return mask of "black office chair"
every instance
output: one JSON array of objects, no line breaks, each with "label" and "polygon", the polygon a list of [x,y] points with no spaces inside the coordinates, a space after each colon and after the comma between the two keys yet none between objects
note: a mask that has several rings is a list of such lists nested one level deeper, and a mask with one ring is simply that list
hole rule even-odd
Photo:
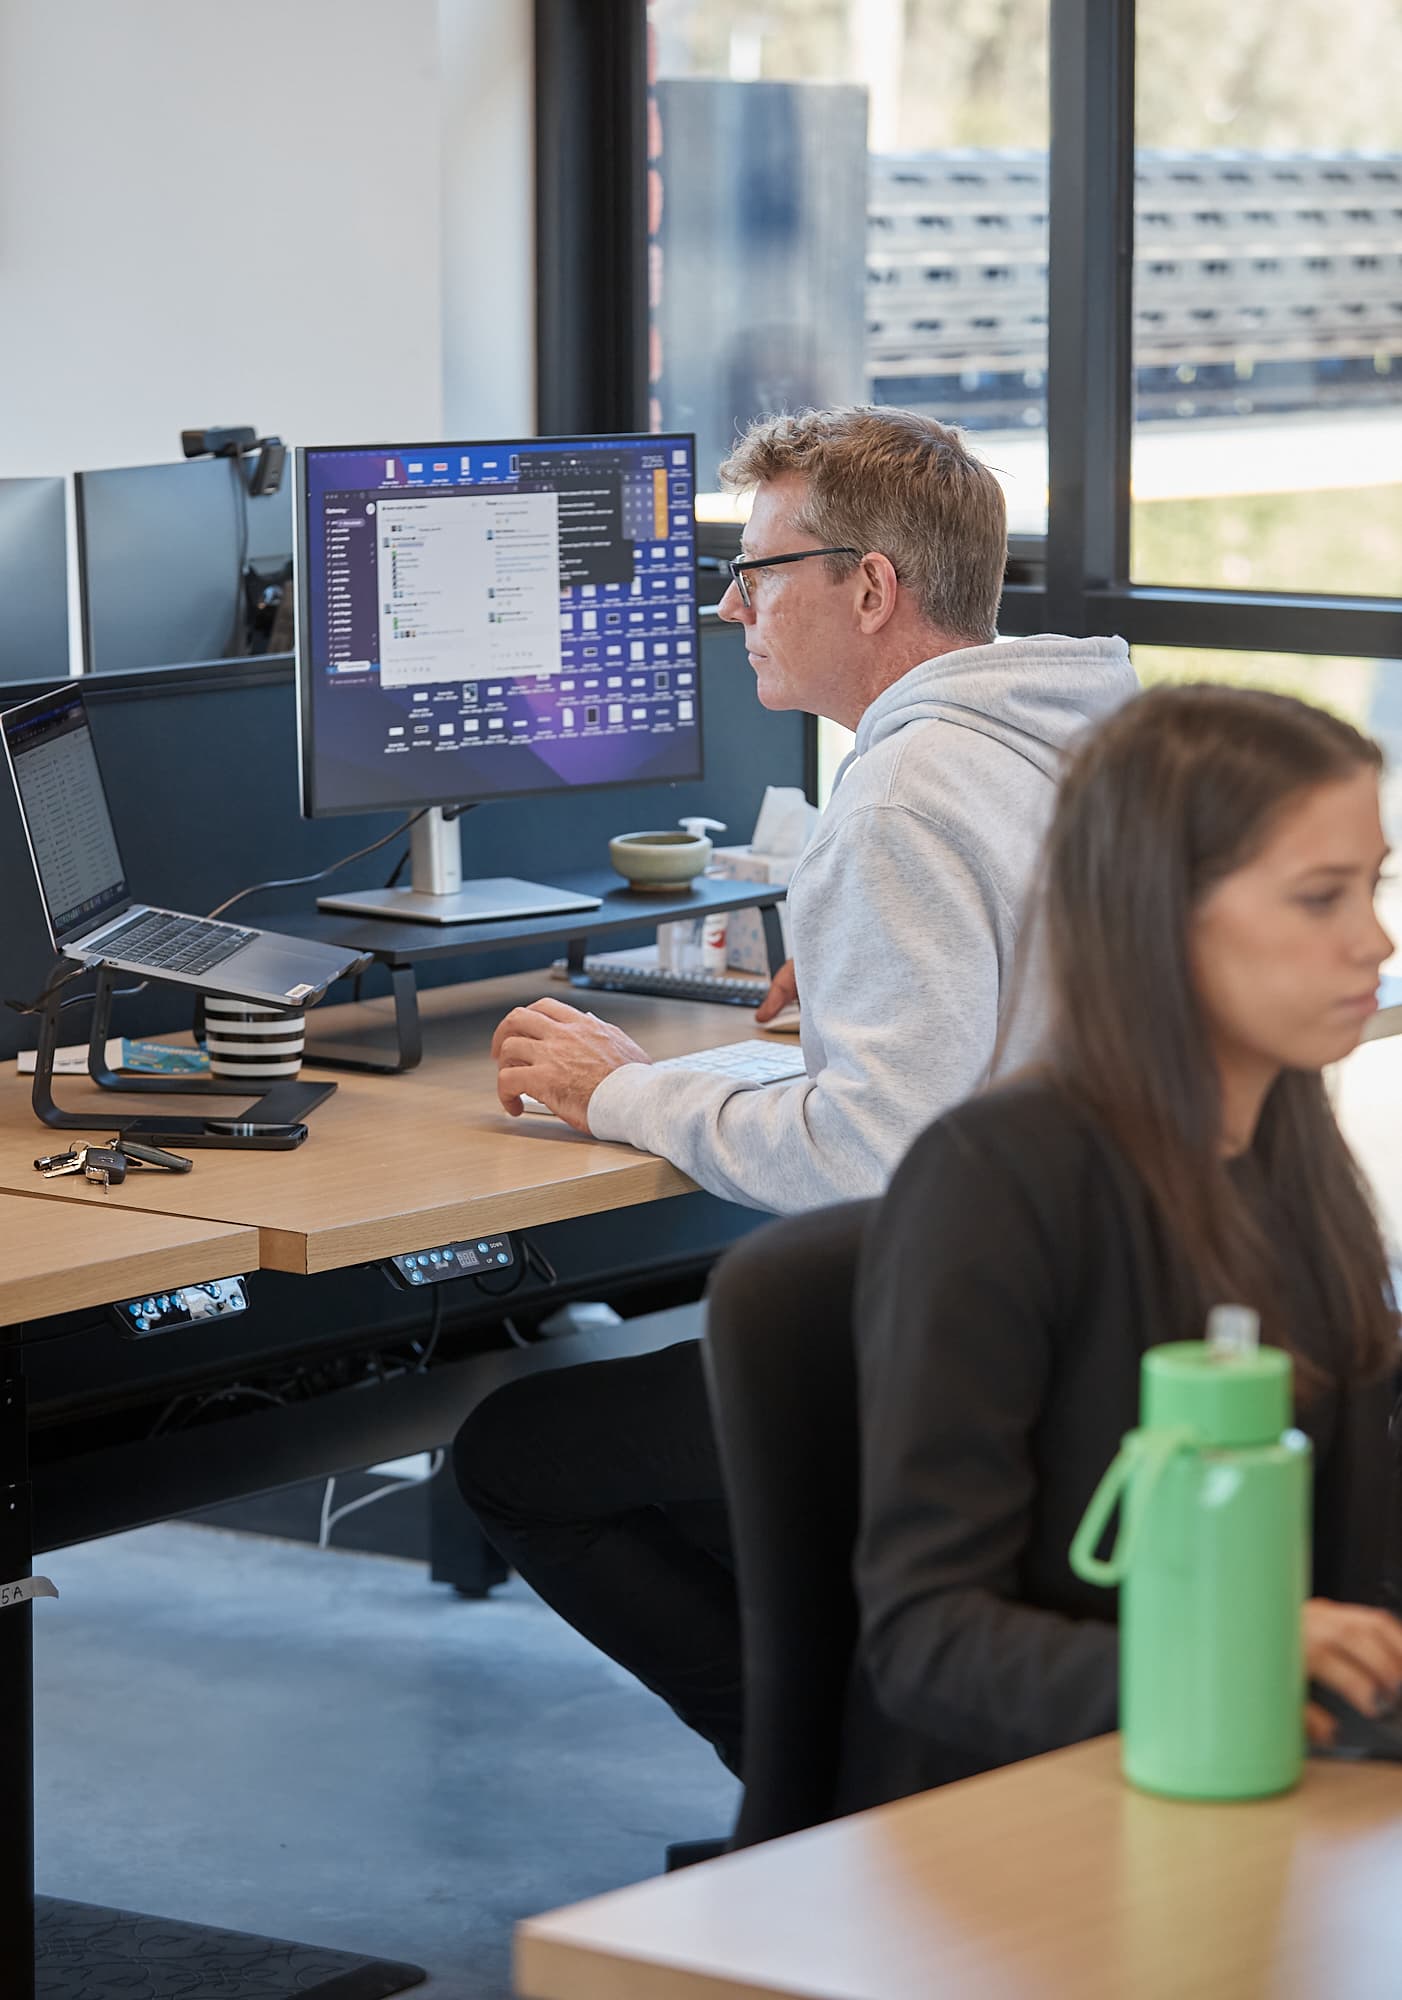
[{"label": "black office chair", "polygon": [[851,1572],[859,1506],[859,1429],[852,1317],[854,1283],[865,1223],[875,1204],[860,1201],[768,1225],[728,1252],[711,1275],[703,1353],[727,1488],[740,1605],[745,1683],[744,1796],[730,1846],[745,1847],[966,1774],[960,1759],[881,1713],[858,1658],[858,1609]]},{"label": "black office chair", "polygon": [[755,1233],[725,1255],[711,1276],[703,1351],[727,1484],[741,1609],[745,1679],[744,1798],[731,1845],[746,1846],[829,1818],[836,1807],[844,1723],[857,1631],[857,1611],[850,1571],[859,1497],[856,1383],[851,1338],[851,1298],[863,1225],[873,1203],[852,1203],[776,1223]]}]

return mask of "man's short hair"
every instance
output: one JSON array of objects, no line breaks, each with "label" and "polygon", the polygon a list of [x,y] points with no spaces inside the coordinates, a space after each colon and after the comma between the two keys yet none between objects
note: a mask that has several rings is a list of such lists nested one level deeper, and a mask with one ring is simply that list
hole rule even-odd
[{"label": "man's short hair", "polygon": [[[823,544],[885,554],[931,626],[980,645],[993,640],[1006,560],[1006,506],[998,479],[969,451],[958,431],[912,412],[865,405],[785,414],[752,424],[721,468],[721,479],[734,490],[746,490],[793,473],[807,481],[807,495],[794,525]],[[825,564],[835,581],[852,570],[853,558],[832,556]]]}]

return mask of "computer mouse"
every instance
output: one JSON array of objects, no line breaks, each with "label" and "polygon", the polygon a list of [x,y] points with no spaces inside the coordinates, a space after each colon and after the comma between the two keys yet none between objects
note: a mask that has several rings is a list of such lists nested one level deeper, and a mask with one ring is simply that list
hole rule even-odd
[{"label": "computer mouse", "polygon": [[1402,1702],[1396,1703],[1380,1716],[1364,1714],[1331,1690],[1311,1683],[1310,1696],[1335,1717],[1338,1725],[1334,1743],[1314,1750],[1312,1754],[1344,1759],[1364,1759],[1402,1761]]},{"label": "computer mouse", "polygon": [[762,1031],[783,1034],[797,1034],[800,1030],[801,1009],[799,1003],[795,1002],[784,1007],[773,1017],[767,1021],[754,1023]]}]

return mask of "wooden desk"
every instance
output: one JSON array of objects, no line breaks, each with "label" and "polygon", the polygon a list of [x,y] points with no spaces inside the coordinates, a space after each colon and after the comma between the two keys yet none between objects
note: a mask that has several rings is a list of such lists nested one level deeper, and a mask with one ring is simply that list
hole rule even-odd
[{"label": "wooden desk", "polygon": [[1315,1763],[1299,1791],[1275,1801],[1206,1807],[1159,1800],[1131,1791],[1119,1778],[1117,1738],[1106,1738],[676,1874],[517,1926],[516,1989],[522,2000],[962,2000],[1340,2000],[1395,2000],[1402,1988],[1402,1768]]},{"label": "wooden desk", "polygon": [[[546,994],[579,1001],[622,1026],[653,1055],[666,1056],[746,1038],[755,1032],[747,1009],[607,993],[580,995],[541,972],[432,991],[422,996],[426,1052],[422,1067],[401,1076],[343,1076],[337,1094],[311,1114],[307,1143],[292,1153],[198,1151],[190,1175],[132,1174],[121,1188],[103,1191],[72,1177],[44,1183],[43,1192],[61,1202],[225,1222],[258,1230],[260,1267],[306,1275],[489,1231],[507,1231],[691,1192],[695,1184],[663,1160],[620,1146],[602,1144],[543,1117],[507,1118],[497,1100],[489,1043],[505,1011]],[[0,1188],[33,1194],[35,1153],[69,1143],[35,1121],[29,1101],[29,1080],[10,1073],[0,1080]],[[94,1102],[93,1136],[110,1137],[112,1115],[141,1101],[98,1090],[85,1079],[63,1078],[56,1091],[65,1108]],[[356,1028],[391,1020],[390,1001],[315,1011],[317,1033],[343,1042]],[[155,1104],[160,1111],[183,1111],[193,1100],[173,1096]]]},{"label": "wooden desk", "polygon": [[185,1218],[142,1214],[89,1203],[79,1216],[70,1206],[42,1198],[37,1185],[33,1194],[0,1193],[0,1327],[125,1298],[252,1270],[257,1267],[258,1242],[256,1230]]}]

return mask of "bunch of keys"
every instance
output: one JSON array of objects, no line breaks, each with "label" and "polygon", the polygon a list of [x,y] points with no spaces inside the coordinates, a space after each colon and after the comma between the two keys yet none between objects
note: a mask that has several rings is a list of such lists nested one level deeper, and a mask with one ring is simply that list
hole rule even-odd
[{"label": "bunch of keys", "polygon": [[78,1145],[65,1152],[35,1159],[35,1168],[47,1178],[80,1173],[88,1180],[104,1187],[123,1184],[129,1168],[156,1168],[176,1172],[188,1172],[193,1164],[188,1158],[140,1143],[118,1134],[106,1147]]}]

